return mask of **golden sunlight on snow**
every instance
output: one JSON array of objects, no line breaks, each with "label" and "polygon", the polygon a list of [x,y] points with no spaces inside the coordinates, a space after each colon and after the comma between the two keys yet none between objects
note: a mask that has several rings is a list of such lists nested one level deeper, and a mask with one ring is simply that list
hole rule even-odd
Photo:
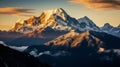
[{"label": "golden sunlight on snow", "polygon": [[98,51],[99,52],[103,52],[104,50],[104,48],[100,47]]}]

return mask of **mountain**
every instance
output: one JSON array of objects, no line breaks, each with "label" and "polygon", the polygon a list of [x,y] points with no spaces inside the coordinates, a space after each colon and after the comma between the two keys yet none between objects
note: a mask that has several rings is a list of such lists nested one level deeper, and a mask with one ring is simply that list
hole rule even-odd
[{"label": "mountain", "polygon": [[3,67],[49,67],[49,65],[41,62],[36,58],[32,56],[29,54],[20,52],[10,48],[6,46],[3,45],[5,44],[0,44],[0,66]]},{"label": "mountain", "polygon": [[119,46],[120,42],[120,38],[110,34],[104,32],[100,32],[90,31],[89,33],[94,36],[98,38],[104,42],[105,44],[104,45],[106,49],[110,48],[111,49],[119,49],[120,45]]},{"label": "mountain", "polygon": [[120,38],[114,36],[106,33],[102,32],[88,31],[80,33],[77,32],[72,30],[73,31],[71,31],[66,34],[60,36],[53,40],[46,43],[44,44],[47,46],[64,46],[73,47],[86,46],[91,47],[95,47],[102,48],[100,47],[105,48],[110,48],[119,49],[120,45],[118,44],[120,44],[119,39],[120,41]]},{"label": "mountain", "polygon": [[17,21],[16,25],[12,28],[12,31],[16,31],[24,33],[27,32],[27,33],[33,31],[38,30],[43,31],[45,28],[50,27],[55,30],[59,30],[70,31],[72,29],[79,30],[79,31],[94,30],[99,30],[99,28],[92,22],[94,21],[92,21],[86,16],[82,18],[78,19],[78,20],[70,16],[61,8],[55,8],[57,9],[47,10],[43,11],[39,17],[31,16],[33,17],[31,17],[27,20],[21,21]]},{"label": "mountain", "polygon": [[112,34],[112,35],[120,37],[120,36],[119,32],[120,34],[119,27],[120,29],[119,25],[118,27],[114,27],[112,26],[108,23],[104,24],[104,26],[100,28],[90,19],[86,16],[82,17],[83,18],[76,19],[70,16],[66,13],[64,9],[60,8],[56,8],[56,9],[47,10],[43,11],[39,17],[37,17],[33,16],[26,20],[18,20],[11,30],[13,31],[22,32],[20,33],[25,33],[26,35],[35,36],[37,35],[32,33],[35,32],[36,32],[40,34],[47,28],[48,28],[52,29],[56,31],[56,30],[59,31],[57,30],[62,31],[69,31],[73,29],[82,32],[80,31],[84,32],[82,31],[92,30],[102,32],[107,32],[108,34]]},{"label": "mountain", "polygon": [[47,27],[49,26],[49,27],[60,30],[68,30],[72,28],[68,25],[71,25],[71,23],[77,23],[77,19],[76,21],[75,19],[70,17],[62,8],[55,8],[57,9],[43,11],[39,17],[37,17],[33,16],[29,18],[29,19],[24,21],[22,24],[17,24],[21,22],[17,22],[13,28],[12,27],[12,31],[14,31],[23,32],[23,33],[27,31],[29,32],[30,31],[39,30],[43,30]]},{"label": "mountain", "polygon": [[[45,27],[49,26],[53,28],[57,28],[58,25],[63,26],[66,26],[68,24],[66,22],[68,15],[62,8],[55,8],[57,9],[47,10],[42,12],[40,16],[42,26]],[[65,27],[63,27],[63,28],[64,28]]]},{"label": "mountain", "polygon": [[41,24],[42,28],[45,28],[49,26],[50,27],[53,29],[58,30],[64,30],[68,31],[72,29],[76,29],[79,28],[75,26],[79,23],[78,22],[75,18],[73,18],[66,13],[65,10],[64,10],[61,8],[57,8],[55,9],[43,11],[41,15],[40,14]]},{"label": "mountain", "polygon": [[58,46],[64,46],[73,47],[86,46],[86,47],[89,46],[89,47],[92,46],[90,47],[99,46],[100,47],[101,45],[101,48],[104,43],[103,41],[96,37],[90,34],[89,31],[81,33],[78,33],[72,30],[72,31],[69,32],[69,33],[62,35],[55,39],[44,44],[48,46],[51,45],[55,46],[53,45]]},{"label": "mountain", "polygon": [[120,38],[118,38],[109,34],[102,32],[89,31],[85,32],[79,33],[76,31],[72,30],[66,34],[62,35],[55,39],[48,42],[43,45],[33,45],[28,47],[24,52],[30,53],[32,55],[43,61],[44,61],[50,64],[51,66],[56,67],[74,67],[72,66],[79,67],[89,67],[87,66],[94,67],[118,67],[120,66],[119,61],[120,63],[120,52],[119,54],[120,48],[119,50],[120,44]]},{"label": "mountain", "polygon": [[99,27],[91,20],[86,16],[83,17],[78,19],[79,24],[80,26],[80,30],[86,30],[84,31],[88,30],[91,30],[100,31]]},{"label": "mountain", "polygon": [[120,28],[120,24],[116,27]]},{"label": "mountain", "polygon": [[83,47],[75,47],[73,48],[61,46],[47,46],[40,45],[36,46],[32,46],[28,47],[29,48],[24,51],[27,52],[31,54],[32,55],[33,55],[39,59],[48,63],[53,67],[74,67],[72,66],[79,67],[118,67],[120,66],[119,61],[120,63],[120,56],[119,52],[120,50],[118,49],[111,49],[105,50],[101,52],[96,51],[96,49],[95,48]]},{"label": "mountain", "polygon": [[[16,50],[17,49],[23,52],[29,53],[30,54],[25,54],[26,58],[25,56],[26,63],[24,64],[28,64],[26,59],[28,58],[32,55],[37,58],[41,61],[49,63],[52,67],[120,67],[120,44],[120,38],[115,36],[120,35],[115,33],[120,31],[120,27],[114,27],[109,24],[108,23],[103,26],[105,27],[100,28],[91,20],[86,16],[79,19],[76,19],[70,16],[61,8],[55,8],[57,9],[47,10],[43,11],[39,17],[37,17],[33,16],[26,20],[18,20],[11,30],[11,32],[19,32],[19,34],[17,36],[16,34],[13,36],[12,37],[16,36],[12,41],[10,40],[9,45],[13,45],[6,47],[9,49],[8,47],[15,49]],[[4,51],[4,47],[1,47],[2,51],[1,54],[6,54],[4,59],[10,59],[12,55],[13,60],[17,63],[19,60],[24,60],[24,57],[21,57],[21,54],[17,54],[20,52],[16,52],[9,50],[9,52]],[[29,61],[29,64],[32,64],[31,59],[30,57]],[[10,33],[6,33],[7,36]],[[16,60],[15,61],[13,57],[15,57]],[[20,61],[21,65],[23,63]],[[0,32],[3,34],[5,33]],[[2,58],[4,57],[3,55]],[[114,33],[114,37],[113,35]],[[17,59],[16,57],[17,55]]]},{"label": "mountain", "polygon": [[118,49],[113,49],[105,50],[101,52],[96,51],[96,49],[95,48],[83,47],[75,47],[73,48],[61,46],[49,46],[40,45],[36,46],[31,46],[29,47],[24,51],[30,53],[32,55],[33,55],[39,59],[48,63],[53,67],[74,67],[72,66],[79,67],[90,67],[88,66],[93,67],[118,67],[120,66],[119,61],[120,63],[120,59],[119,56],[120,56],[119,52],[120,50]]},{"label": "mountain", "polygon": [[10,30],[13,31],[17,31],[20,26],[21,28],[22,24],[23,23],[18,22],[14,25],[16,26],[12,26],[14,27]]},{"label": "mountain", "polygon": [[22,33],[24,33],[23,36],[12,41],[10,44],[15,44],[19,45],[17,44],[26,45],[24,44],[28,45],[29,43],[29,45],[33,44],[31,45],[36,44],[42,44],[55,38],[70,31],[71,29],[75,29],[80,28],[75,26],[79,23],[78,22],[75,18],[70,17],[62,8],[58,8],[56,9],[55,9],[43,11],[39,17],[34,17],[34,16],[29,19],[24,21],[22,25],[17,28],[19,30],[15,30]]},{"label": "mountain", "polygon": [[56,8],[56,9],[47,10],[43,11],[39,17],[37,17],[33,16],[26,20],[18,20],[11,30],[13,31],[22,32],[20,33],[25,33],[26,35],[35,36],[37,35],[33,33],[36,32],[40,34],[45,30],[49,28],[54,30],[55,31],[69,31],[73,29],[78,31],[82,31],[83,33],[83,31],[92,30],[102,32],[108,32],[106,33],[111,34],[119,37],[120,36],[119,34],[120,30],[119,32],[119,25],[118,27],[114,27],[112,26],[108,23],[104,24],[104,26],[100,28],[90,19],[86,16],[82,17],[83,18],[76,19],[70,16],[66,13],[64,9],[60,8]]},{"label": "mountain", "polygon": [[0,31],[0,41],[3,41],[7,44],[14,40],[15,39],[20,37],[24,35],[23,34],[18,32],[12,31]]},{"label": "mountain", "polygon": [[38,45],[45,43],[58,37],[59,36],[64,34],[68,32],[68,31],[55,30],[50,27],[45,28],[41,33],[41,30],[37,30],[24,34],[22,34],[24,35],[13,40],[9,43],[9,45],[16,46],[25,46]]},{"label": "mountain", "polygon": [[105,32],[111,31],[109,30],[113,28],[113,25],[112,27],[109,23],[105,23],[103,27],[101,27],[103,31],[107,31]]},{"label": "mountain", "polygon": [[11,27],[13,28],[9,30],[19,32],[23,33],[27,33],[34,30],[38,29],[40,22],[39,17],[31,16],[33,17],[31,17],[27,20],[20,20],[16,21],[16,22],[15,26]]},{"label": "mountain", "polygon": [[[36,45],[43,44],[49,41],[53,40],[62,35],[66,34],[70,31],[73,30],[78,32],[78,33],[87,31],[91,31],[92,29],[92,31],[105,32],[112,35],[119,37],[120,36],[119,32],[120,34],[120,27],[118,26],[119,27],[114,27],[109,24],[108,23],[103,26],[105,27],[100,28],[90,19],[86,16],[78,19],[76,19],[70,16],[66,13],[64,9],[60,8],[56,8],[56,9],[47,10],[43,11],[39,17],[37,17],[33,16],[26,20],[20,20],[16,21],[16,23],[11,30],[13,32],[17,32],[21,33],[19,37],[19,35],[15,36],[17,35],[12,36],[17,38],[9,39],[11,38],[2,37],[2,36],[1,34],[1,38],[0,40],[2,41],[6,41],[7,44],[12,45],[18,45],[16,46],[24,45],[22,46],[27,45]],[[8,34],[7,32],[6,34]]]},{"label": "mountain", "polygon": [[114,27],[108,23],[106,23],[106,25],[105,23],[103,27],[101,27],[101,29],[102,31],[115,36],[120,37],[120,29],[119,25],[116,27]]}]

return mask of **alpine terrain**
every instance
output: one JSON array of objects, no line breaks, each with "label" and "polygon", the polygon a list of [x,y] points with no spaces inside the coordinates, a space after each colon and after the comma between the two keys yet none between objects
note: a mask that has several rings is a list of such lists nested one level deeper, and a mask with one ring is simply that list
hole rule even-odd
[{"label": "alpine terrain", "polygon": [[[85,16],[81,18],[76,19],[76,18],[70,16],[64,9],[60,8],[55,8],[57,9],[46,10],[41,13],[40,16],[36,17],[37,16],[33,16],[25,20],[21,20],[16,21],[16,24],[8,31],[0,31],[0,41],[1,41],[5,42],[8,46],[7,47],[2,45],[2,43],[0,47],[6,48],[3,50],[9,53],[9,52],[13,54],[15,53],[19,55],[21,56],[19,56],[15,55],[15,59],[16,58],[18,58],[18,60],[13,60],[13,62],[16,62],[16,66],[20,62],[20,65],[23,64],[22,59],[20,60],[19,57],[27,58],[26,61],[30,62],[30,65],[32,62],[38,65],[42,65],[44,66],[44,62],[52,67],[120,67],[120,25],[116,27],[114,27],[108,23],[104,24],[104,26],[102,27],[98,27],[89,17]],[[10,59],[6,58],[5,59],[3,55],[0,55],[0,62],[5,66],[6,64],[9,65]],[[28,54],[23,54],[22,56],[22,52],[26,53],[30,53]],[[39,60],[43,63],[39,64],[41,62],[37,61]],[[13,58],[14,57],[14,55],[10,56]],[[32,57],[32,60],[29,59]],[[7,54],[6,54],[7,58],[8,57]],[[19,66],[17,67],[21,67],[23,66]],[[10,54],[8,54],[8,55],[12,55]]]}]

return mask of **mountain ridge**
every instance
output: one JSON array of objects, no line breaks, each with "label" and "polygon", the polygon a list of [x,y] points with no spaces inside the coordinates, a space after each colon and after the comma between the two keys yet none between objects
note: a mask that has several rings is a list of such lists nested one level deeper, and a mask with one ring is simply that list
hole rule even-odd
[{"label": "mountain ridge", "polygon": [[[28,19],[23,21],[24,20],[20,21],[20,20],[16,22],[15,26],[12,26],[14,27],[10,30],[19,32],[23,33],[27,34],[26,35],[30,33],[36,31],[40,31],[37,33],[41,32],[45,30],[45,28],[49,27],[50,28],[51,26],[51,29],[56,30],[69,31],[73,29],[82,32],[80,31],[84,32],[82,31],[92,30],[101,32],[105,32],[112,35],[120,37],[119,25],[118,27],[114,27],[107,23],[106,24],[105,23],[103,27],[99,27],[90,19],[86,16],[82,17],[83,18],[76,19],[68,15],[66,11],[65,13],[65,10],[61,8],[57,8],[55,9],[47,10],[43,11],[39,17],[37,17],[33,16]],[[109,31],[107,27],[111,28],[109,29]]]},{"label": "mountain ridge", "polygon": [[8,47],[9,46],[5,46],[5,45],[0,43],[0,66],[3,67],[35,67],[33,66],[38,67],[50,67],[48,64],[41,62],[36,58],[31,55],[27,53],[17,51]]}]

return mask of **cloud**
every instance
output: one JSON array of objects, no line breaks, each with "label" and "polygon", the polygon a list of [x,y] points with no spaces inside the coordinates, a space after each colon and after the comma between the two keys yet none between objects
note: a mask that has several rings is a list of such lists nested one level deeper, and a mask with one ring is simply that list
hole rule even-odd
[{"label": "cloud", "polygon": [[70,2],[78,4],[82,4],[86,6],[88,8],[96,10],[120,10],[120,0],[70,0]]},{"label": "cloud", "polygon": [[35,9],[22,8],[12,7],[2,7],[4,8],[0,8],[0,14],[6,14],[16,16],[31,16],[35,13],[33,12]]}]

